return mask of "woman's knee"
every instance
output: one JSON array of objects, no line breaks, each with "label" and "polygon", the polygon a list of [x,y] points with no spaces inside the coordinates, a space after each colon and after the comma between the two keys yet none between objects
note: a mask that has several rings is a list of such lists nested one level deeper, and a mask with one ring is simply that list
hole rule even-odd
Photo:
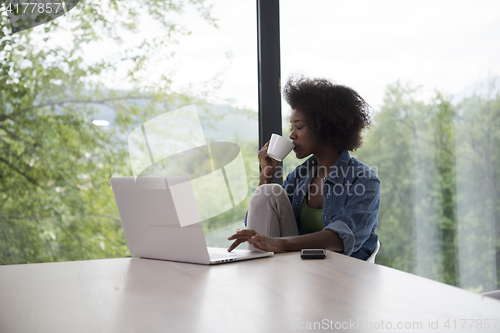
[{"label": "woman's knee", "polygon": [[250,205],[260,205],[265,202],[268,202],[272,200],[276,200],[278,198],[283,197],[281,198],[287,197],[285,190],[278,184],[265,184],[258,187],[255,191],[250,201]]}]

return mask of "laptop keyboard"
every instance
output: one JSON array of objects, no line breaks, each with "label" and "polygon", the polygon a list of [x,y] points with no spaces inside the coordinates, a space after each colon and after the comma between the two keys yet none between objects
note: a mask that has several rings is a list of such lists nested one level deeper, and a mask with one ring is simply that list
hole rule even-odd
[{"label": "laptop keyboard", "polygon": [[229,258],[233,258],[237,256],[235,254],[227,253],[228,254],[222,253],[209,253],[210,259],[214,259]]}]

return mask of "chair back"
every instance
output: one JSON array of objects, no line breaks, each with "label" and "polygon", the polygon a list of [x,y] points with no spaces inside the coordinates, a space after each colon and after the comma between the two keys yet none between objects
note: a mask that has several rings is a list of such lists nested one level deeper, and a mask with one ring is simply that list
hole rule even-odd
[{"label": "chair back", "polygon": [[375,263],[375,258],[380,248],[380,243],[381,242],[377,241],[377,245],[375,249],[371,255],[366,261],[371,263]]},{"label": "chair back", "polygon": [[481,294],[484,296],[490,297],[495,299],[500,300],[500,290],[495,290],[497,291],[492,291],[484,293]]}]

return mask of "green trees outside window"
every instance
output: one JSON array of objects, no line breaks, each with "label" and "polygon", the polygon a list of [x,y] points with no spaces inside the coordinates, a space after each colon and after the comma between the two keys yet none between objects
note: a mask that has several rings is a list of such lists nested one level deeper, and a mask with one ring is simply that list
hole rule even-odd
[{"label": "green trees outside window", "polygon": [[419,89],[398,82],[388,87],[382,108],[374,117],[375,125],[365,136],[363,148],[355,155],[368,164],[375,167],[382,183],[379,235],[383,246],[377,258],[378,263],[479,292],[492,290],[500,288],[500,229],[498,191],[500,163],[500,80],[492,77],[489,82],[476,84],[473,92],[467,96],[448,98],[437,92],[432,100],[424,102],[416,97]]}]

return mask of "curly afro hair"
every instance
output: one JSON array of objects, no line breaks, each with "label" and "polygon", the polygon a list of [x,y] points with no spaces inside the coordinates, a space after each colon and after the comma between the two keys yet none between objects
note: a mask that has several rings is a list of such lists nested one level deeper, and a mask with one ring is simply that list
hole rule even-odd
[{"label": "curly afro hair", "polygon": [[326,79],[320,78],[306,78],[302,76],[295,77],[291,75],[284,88],[283,94],[286,101],[293,110],[298,110],[304,114],[313,140],[317,142],[324,142],[340,150],[354,151],[362,146],[362,131],[370,126],[371,107],[366,102],[357,92],[350,88],[342,85],[337,85]]}]

